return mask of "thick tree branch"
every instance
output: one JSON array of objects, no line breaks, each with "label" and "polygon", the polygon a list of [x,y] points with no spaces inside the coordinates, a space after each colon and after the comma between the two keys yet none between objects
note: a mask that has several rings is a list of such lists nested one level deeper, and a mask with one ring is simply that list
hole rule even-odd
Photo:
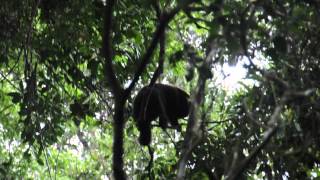
[{"label": "thick tree branch", "polygon": [[153,37],[149,46],[146,52],[142,58],[141,61],[140,65],[139,65],[132,81],[129,86],[125,91],[124,96],[126,97],[130,95],[130,93],[139,79],[139,78],[143,72],[146,68],[150,61],[153,53],[161,37],[164,32],[166,27],[168,24],[181,9],[187,9],[189,4],[193,3],[193,1],[189,1],[182,4],[181,4],[168,13],[162,13],[162,17],[161,17],[156,30],[154,33]]},{"label": "thick tree branch", "polygon": [[105,77],[115,98],[119,98],[120,97],[123,90],[122,89],[119,82],[116,77],[113,67],[112,62],[112,56],[113,58],[112,51],[112,33],[113,13],[113,9],[115,2],[115,0],[108,0],[107,3],[105,10],[104,25],[104,29],[103,38],[102,43],[103,41],[102,48],[102,53],[105,59],[104,67],[104,71]]},{"label": "thick tree branch", "polygon": [[161,18],[157,28],[155,32],[154,33],[152,40],[146,52],[142,58],[141,61],[140,65],[139,65],[137,70],[132,81],[129,86],[125,91],[125,96],[128,96],[132,90],[139,79],[139,78],[143,72],[146,68],[150,61],[153,53],[161,37],[161,36],[164,32],[166,27],[172,18],[179,12],[180,8],[175,8],[169,13],[163,13],[163,17]]},{"label": "thick tree branch", "polygon": [[115,179],[118,180],[122,180],[126,179],[126,176],[123,165],[124,164],[123,159],[124,149],[123,145],[124,139],[124,128],[125,124],[124,117],[124,108],[125,100],[122,98],[118,99],[120,100],[116,100],[115,105],[114,122],[113,126],[114,130],[113,139],[113,145],[112,149],[113,155],[113,174]]},{"label": "thick tree branch", "polygon": [[205,89],[205,81],[207,81],[203,79],[199,79],[197,87],[197,89],[195,92],[195,96],[193,97],[190,109],[189,121],[187,127],[187,131],[184,140],[178,165],[177,180],[181,180],[185,179],[186,165],[191,153],[194,148],[198,143],[201,137],[201,132],[199,132],[201,123],[200,124],[200,120],[199,107],[202,102],[203,98],[203,94]]},{"label": "thick tree branch", "polygon": [[126,175],[123,166],[123,155],[124,151],[123,147],[124,129],[124,105],[126,100],[123,95],[123,90],[116,76],[113,68],[112,59],[113,58],[112,51],[112,30],[113,8],[116,0],[109,0],[106,5],[104,21],[104,28],[103,39],[102,52],[105,59],[104,68],[104,74],[112,93],[114,96],[115,104],[113,124],[114,131],[113,138],[113,161],[112,165],[114,178],[117,180],[121,180],[126,179]]},{"label": "thick tree branch", "polygon": [[159,58],[158,66],[155,72],[154,73],[149,85],[152,86],[163,72],[163,67],[165,56],[165,30],[161,35],[159,45],[160,43]]},{"label": "thick tree branch", "polygon": [[181,153],[179,160],[178,167],[177,176],[177,180],[181,180],[185,179],[186,171],[186,165],[189,158],[194,148],[198,144],[201,139],[202,133],[200,128],[202,123],[201,120],[200,107],[203,102],[204,99],[205,87],[207,79],[211,77],[209,75],[208,77],[208,72],[202,70],[208,68],[209,64],[211,63],[212,55],[215,54],[215,51],[211,51],[207,56],[204,61],[202,65],[198,67],[199,77],[196,89],[194,95],[194,96],[191,101],[191,103],[189,119],[187,126],[187,131],[185,136]]}]

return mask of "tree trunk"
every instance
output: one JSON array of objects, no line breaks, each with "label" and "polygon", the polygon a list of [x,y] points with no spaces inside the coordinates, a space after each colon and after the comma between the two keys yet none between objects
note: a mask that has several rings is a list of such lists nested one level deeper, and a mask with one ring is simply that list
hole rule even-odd
[{"label": "tree trunk", "polygon": [[126,179],[126,175],[124,170],[123,167],[123,155],[124,151],[123,147],[124,129],[125,124],[124,117],[124,103],[125,101],[120,96],[120,99],[116,99],[115,106],[114,119],[113,126],[114,130],[113,149],[113,168],[114,178],[117,180],[122,180]]}]

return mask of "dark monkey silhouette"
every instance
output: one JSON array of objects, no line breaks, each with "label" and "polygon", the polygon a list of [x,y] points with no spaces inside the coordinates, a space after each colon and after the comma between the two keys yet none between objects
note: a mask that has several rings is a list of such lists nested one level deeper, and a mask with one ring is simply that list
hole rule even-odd
[{"label": "dark monkey silhouette", "polygon": [[140,90],[136,97],[134,101],[134,118],[139,131],[140,131],[139,141],[141,145],[149,145],[151,141],[151,122],[159,116],[159,124],[162,129],[166,129],[169,123],[173,129],[174,128],[180,131],[180,126],[177,119],[188,116],[190,103],[189,102],[189,95],[184,91],[176,87],[168,85],[160,84],[153,84],[155,85],[145,87]]}]

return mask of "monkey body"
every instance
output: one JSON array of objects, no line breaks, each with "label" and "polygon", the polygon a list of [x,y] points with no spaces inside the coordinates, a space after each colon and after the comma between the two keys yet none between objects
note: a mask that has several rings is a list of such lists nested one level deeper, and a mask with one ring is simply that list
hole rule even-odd
[{"label": "monkey body", "polygon": [[159,118],[159,124],[162,129],[166,129],[169,123],[173,128],[180,130],[180,127],[178,121],[179,118],[182,118],[187,116],[189,112],[189,95],[184,91],[176,87],[168,85],[160,84],[155,84],[152,86],[147,86],[141,89],[136,97],[134,101],[134,112],[133,116],[136,122],[136,124],[140,133],[139,141],[141,145],[149,145],[151,141],[151,122],[157,118]]}]

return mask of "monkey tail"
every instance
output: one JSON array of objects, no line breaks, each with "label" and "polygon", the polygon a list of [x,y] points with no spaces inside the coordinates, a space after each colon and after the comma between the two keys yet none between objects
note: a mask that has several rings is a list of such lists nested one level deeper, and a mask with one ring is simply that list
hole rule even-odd
[{"label": "monkey tail", "polygon": [[143,123],[145,124],[141,125],[139,129],[140,129],[139,143],[142,145],[146,145],[145,146],[150,144],[151,142],[151,123]]}]

